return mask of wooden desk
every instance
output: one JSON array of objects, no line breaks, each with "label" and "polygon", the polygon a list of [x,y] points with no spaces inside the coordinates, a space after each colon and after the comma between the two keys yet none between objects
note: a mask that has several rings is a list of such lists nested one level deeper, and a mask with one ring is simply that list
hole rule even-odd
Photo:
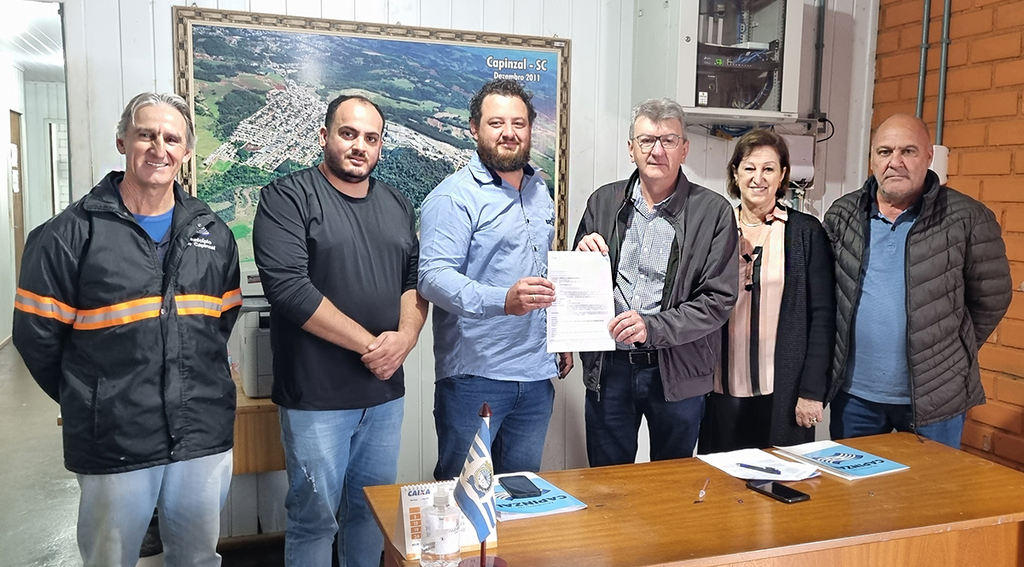
[{"label": "wooden desk", "polygon": [[[753,566],[978,566],[991,567],[1024,565],[1024,473],[904,433],[846,440],[849,445],[907,464],[910,470],[849,482],[827,474],[791,485],[811,495],[811,501],[787,505],[746,489],[744,483],[696,459],[542,473],[543,477],[588,504],[587,510],[554,516],[498,523],[498,552],[512,567],[599,566],[618,567],[661,565],[698,566],[738,565]],[[386,566],[417,565],[404,560],[392,543],[401,487],[395,485],[366,488],[367,497],[386,538]],[[711,478],[704,504],[693,504],[704,479]]]},{"label": "wooden desk", "polygon": [[268,398],[251,398],[245,395],[237,374],[232,372],[236,384],[237,396],[236,414],[234,428],[233,474],[237,475],[285,469],[285,459],[280,437],[280,425],[277,406]]}]

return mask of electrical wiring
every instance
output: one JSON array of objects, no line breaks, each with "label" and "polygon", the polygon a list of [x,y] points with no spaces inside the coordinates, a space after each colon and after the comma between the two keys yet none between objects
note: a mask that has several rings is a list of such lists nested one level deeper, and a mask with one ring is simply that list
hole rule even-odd
[{"label": "electrical wiring", "polygon": [[822,119],[831,127],[831,130],[825,138],[816,141],[816,143],[820,143],[825,142],[832,138],[835,133],[835,125],[827,118]]},{"label": "electrical wiring", "polygon": [[753,129],[753,127],[732,127],[724,125],[716,125],[712,127],[711,133],[717,130],[733,138],[738,137]]}]

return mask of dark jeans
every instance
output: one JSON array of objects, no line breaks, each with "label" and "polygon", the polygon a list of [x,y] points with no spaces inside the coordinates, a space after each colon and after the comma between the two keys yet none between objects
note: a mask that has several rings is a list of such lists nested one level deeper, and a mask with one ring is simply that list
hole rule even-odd
[{"label": "dark jeans", "polygon": [[487,402],[492,410],[489,426],[492,438],[491,451],[494,473],[499,474],[510,472],[539,472],[554,398],[554,387],[550,380],[527,382],[494,380],[472,375],[459,375],[438,380],[435,385],[434,419],[438,440],[438,461],[434,471],[435,480],[447,480],[459,476],[465,463],[469,449],[480,427],[479,412],[483,402]]},{"label": "dark jeans", "polygon": [[[908,404],[887,404],[874,402],[840,391],[831,403],[830,426],[830,435],[833,440],[887,433],[894,429],[905,432],[914,432],[913,423],[912,406]],[[965,415],[963,413],[945,420],[916,428],[916,432],[922,436],[957,449],[960,447]]]},{"label": "dark jeans", "polygon": [[600,381],[601,385],[600,395],[588,390],[586,394],[585,411],[588,457],[591,467],[635,462],[638,446],[637,438],[642,417],[646,417],[650,433],[651,461],[691,457],[697,441],[699,427],[704,409],[704,395],[673,402],[666,401],[658,365],[635,365],[610,354],[605,357]]}]

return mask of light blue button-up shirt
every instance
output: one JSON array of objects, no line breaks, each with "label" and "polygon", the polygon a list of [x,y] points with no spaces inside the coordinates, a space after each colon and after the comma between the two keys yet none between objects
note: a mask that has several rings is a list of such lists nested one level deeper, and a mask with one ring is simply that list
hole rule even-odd
[{"label": "light blue button-up shirt", "polygon": [[507,290],[522,277],[547,275],[547,254],[554,237],[554,205],[546,185],[536,171],[527,166],[521,191],[510,185],[486,167],[475,152],[470,163],[446,179],[429,194],[422,204],[418,288],[422,296],[434,304],[433,329],[436,380],[465,373],[497,380],[535,381],[553,378],[558,373],[555,355],[546,353],[546,311],[540,308],[521,316],[504,315]]}]

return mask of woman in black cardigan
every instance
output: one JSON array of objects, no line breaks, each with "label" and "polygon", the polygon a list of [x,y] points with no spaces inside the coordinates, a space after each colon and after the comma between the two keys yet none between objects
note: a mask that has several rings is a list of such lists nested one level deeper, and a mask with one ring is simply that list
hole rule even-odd
[{"label": "woman in black cardigan", "polygon": [[814,440],[814,427],[821,418],[835,331],[835,295],[831,249],[824,229],[816,218],[780,204],[789,184],[789,153],[784,139],[770,130],[756,129],[739,138],[729,166],[728,193],[741,201],[736,213],[740,237],[739,258],[739,298],[727,325],[722,329],[722,362],[715,378],[715,390],[708,395],[698,448],[700,453],[796,444]]}]

